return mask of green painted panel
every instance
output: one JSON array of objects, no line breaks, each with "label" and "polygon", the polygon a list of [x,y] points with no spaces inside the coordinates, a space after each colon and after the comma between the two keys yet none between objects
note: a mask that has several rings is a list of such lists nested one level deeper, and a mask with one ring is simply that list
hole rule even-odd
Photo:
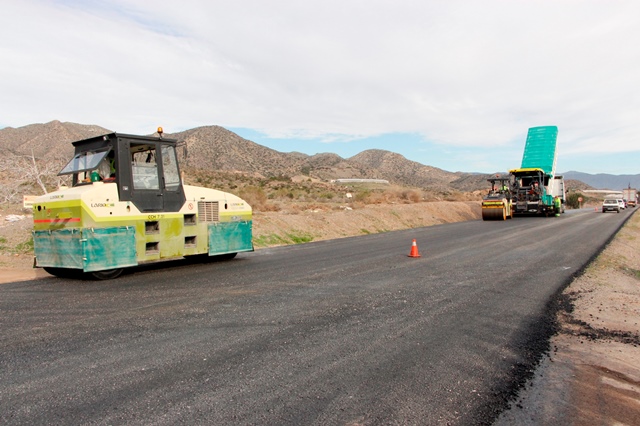
[{"label": "green painted panel", "polygon": [[540,168],[547,174],[554,174],[556,162],[556,146],[558,131],[557,126],[543,126],[539,127],[529,128],[524,151],[521,168]]},{"label": "green painted panel", "polygon": [[48,231],[33,231],[34,249],[37,265],[41,267],[52,267],[76,269],[81,269],[87,272],[111,269],[137,265],[135,246],[135,227],[112,227],[110,228],[64,229]]},{"label": "green painted panel", "polygon": [[62,229],[53,231],[45,230],[39,230],[33,231],[34,251],[37,266],[44,267],[53,267],[77,269],[83,269],[82,241],[82,234],[80,229]]},{"label": "green painted panel", "polygon": [[213,255],[246,251],[253,251],[252,236],[252,221],[241,221],[237,222],[223,222],[211,223],[209,226],[209,255]]},{"label": "green painted panel", "polygon": [[84,251],[84,271],[88,272],[133,266],[137,265],[136,254],[135,227],[118,227],[86,229],[83,230],[84,240],[83,253]]}]

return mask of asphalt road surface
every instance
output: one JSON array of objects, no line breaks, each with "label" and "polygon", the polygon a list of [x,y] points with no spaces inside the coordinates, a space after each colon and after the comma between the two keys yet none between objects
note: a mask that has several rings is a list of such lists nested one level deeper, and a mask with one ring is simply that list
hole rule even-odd
[{"label": "asphalt road surface", "polygon": [[[606,214],[582,211],[557,218],[517,218],[503,222],[475,221],[269,249],[240,255],[233,261],[192,264],[182,261],[142,268],[111,281],[77,281],[54,278],[0,285],[0,424],[158,424],[358,425],[363,424],[490,424],[529,375],[548,344],[555,297],[615,233],[632,212]],[[421,257],[407,257],[415,237]]]}]

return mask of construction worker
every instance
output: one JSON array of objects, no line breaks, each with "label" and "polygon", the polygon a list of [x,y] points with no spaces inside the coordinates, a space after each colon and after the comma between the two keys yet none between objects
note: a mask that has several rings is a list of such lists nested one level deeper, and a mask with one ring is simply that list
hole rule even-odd
[{"label": "construction worker", "polygon": [[111,179],[115,179],[116,174],[115,161],[115,155],[113,151],[110,151],[107,158],[108,158],[109,166],[110,170],[109,177]]},{"label": "construction worker", "polygon": [[531,189],[529,190],[529,194],[534,195],[538,195],[541,193],[540,190],[539,185],[537,181],[533,181],[532,186],[531,184]]},{"label": "construction worker", "polygon": [[557,195],[554,199],[555,213],[556,216],[559,216],[561,211],[561,206],[562,202],[560,197],[558,196]]},{"label": "construction worker", "polygon": [[[113,151],[110,151],[107,156],[103,158],[99,164],[97,171],[98,172],[98,176],[97,180],[108,181],[113,181],[115,178],[115,160]],[[92,181],[94,178],[92,175]]]}]

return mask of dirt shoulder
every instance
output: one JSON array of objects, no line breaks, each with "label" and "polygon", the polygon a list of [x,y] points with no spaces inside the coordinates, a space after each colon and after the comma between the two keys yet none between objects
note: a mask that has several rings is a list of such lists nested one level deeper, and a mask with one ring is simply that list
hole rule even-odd
[{"label": "dirt shoulder", "polygon": [[637,425],[640,414],[640,214],[634,214],[600,255],[583,273],[571,283],[561,296],[564,307],[558,314],[559,331],[551,340],[551,353],[543,359],[532,381],[511,409],[501,416],[495,425],[550,425],[555,424],[578,425],[594,424],[609,425]]}]

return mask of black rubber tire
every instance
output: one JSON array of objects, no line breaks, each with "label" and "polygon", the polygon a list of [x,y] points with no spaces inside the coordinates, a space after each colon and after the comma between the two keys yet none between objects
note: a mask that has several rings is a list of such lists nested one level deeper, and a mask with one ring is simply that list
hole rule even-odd
[{"label": "black rubber tire", "polygon": [[191,263],[199,263],[216,262],[221,261],[230,260],[236,257],[237,253],[230,253],[210,256],[206,253],[204,254],[191,255],[184,257]]},{"label": "black rubber tire", "polygon": [[92,278],[99,280],[105,280],[114,279],[118,277],[122,274],[123,270],[122,268],[119,268],[115,269],[107,270],[91,272],[89,273]]},{"label": "black rubber tire", "polygon": [[42,267],[48,273],[59,278],[81,278],[83,274],[83,271],[79,269],[62,268],[56,267]]},{"label": "black rubber tire", "polygon": [[214,256],[217,260],[226,261],[226,260],[230,260],[236,257],[237,255],[237,253],[226,253],[228,254],[217,255],[219,256]]}]

